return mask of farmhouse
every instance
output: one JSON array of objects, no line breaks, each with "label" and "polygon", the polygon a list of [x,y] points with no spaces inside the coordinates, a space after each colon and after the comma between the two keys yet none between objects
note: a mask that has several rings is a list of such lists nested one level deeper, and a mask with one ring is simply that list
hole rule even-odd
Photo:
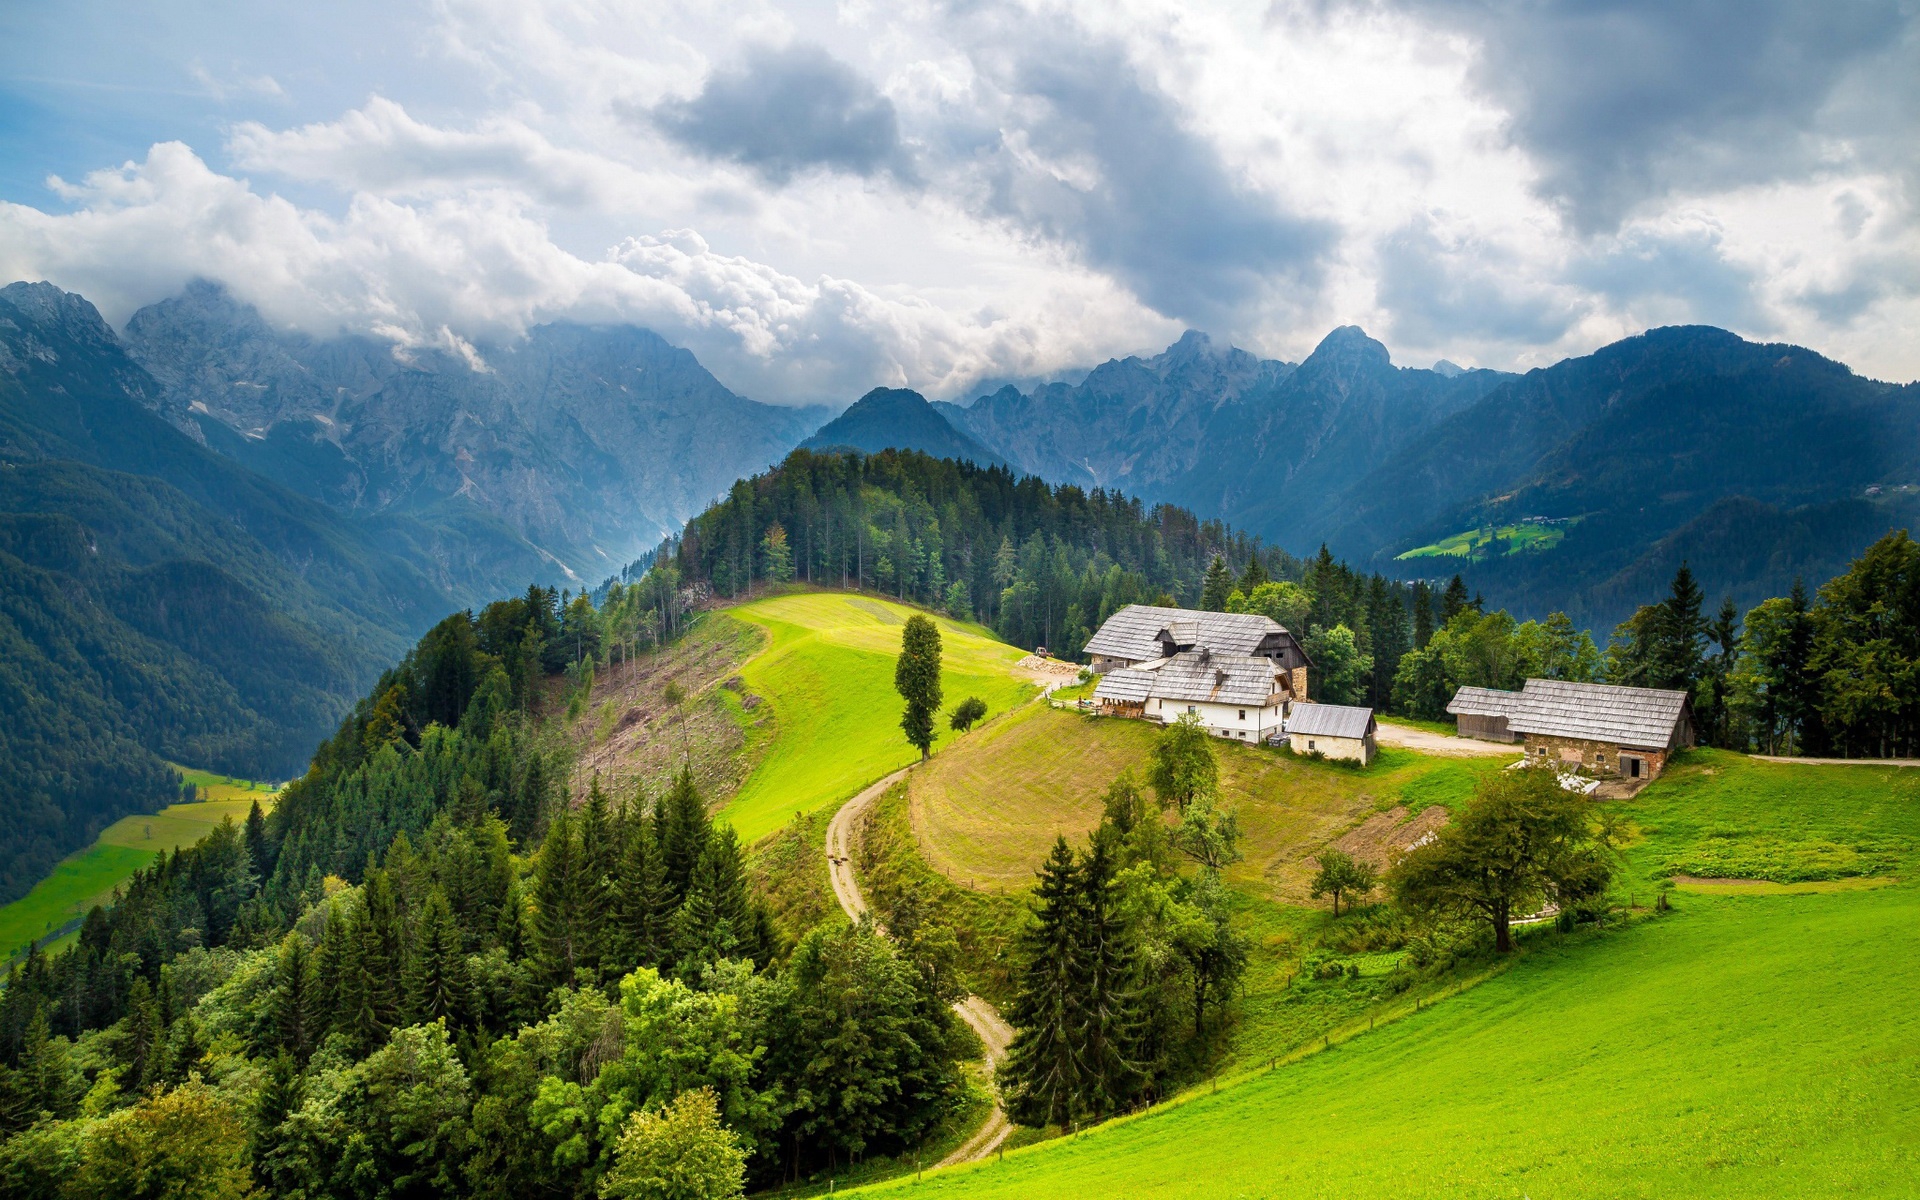
[{"label": "farmhouse", "polygon": [[1308,659],[1291,633],[1268,617],[1251,614],[1229,614],[1131,604],[1112,615],[1085,647],[1100,678],[1093,697],[1097,708],[1110,715],[1140,717],[1169,723],[1191,713],[1214,735],[1253,742],[1279,736],[1290,704],[1306,700]]},{"label": "farmhouse", "polygon": [[1461,736],[1500,742],[1524,742],[1527,759],[1597,775],[1639,779],[1657,777],[1674,751],[1694,745],[1695,735],[1687,692],[1529,678],[1520,692],[1473,687],[1460,688],[1446,710],[1456,716]]},{"label": "farmhouse", "polygon": [[1128,605],[1111,615],[1084,647],[1095,673],[1104,674],[1112,670],[1131,667],[1184,652],[1205,649],[1220,654],[1269,658],[1292,675],[1294,693],[1304,700],[1307,689],[1307,669],[1311,664],[1294,635],[1265,615],[1224,613],[1144,605]]},{"label": "farmhouse", "polygon": [[1105,672],[1095,690],[1094,701],[1099,710],[1110,715],[1143,717],[1169,724],[1190,713],[1215,736],[1255,742],[1280,734],[1288,707],[1296,698],[1293,674],[1270,658],[1217,652],[1204,647]]},{"label": "farmhouse", "polygon": [[1283,732],[1286,740],[1293,751],[1300,754],[1318,754],[1330,759],[1340,759],[1369,764],[1377,752],[1376,736],[1377,726],[1372,708],[1318,703],[1301,703],[1293,706],[1284,723]]}]

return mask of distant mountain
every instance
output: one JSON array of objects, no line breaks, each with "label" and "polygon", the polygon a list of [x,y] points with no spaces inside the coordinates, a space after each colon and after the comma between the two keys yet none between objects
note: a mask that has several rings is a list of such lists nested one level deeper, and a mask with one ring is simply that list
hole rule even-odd
[{"label": "distant mountain", "polygon": [[[935,405],[951,422],[1020,468],[1058,482],[1110,487],[1185,506],[1305,554],[1322,543],[1356,563],[1407,577],[1464,574],[1492,600],[1534,615],[1561,608],[1603,630],[1658,593],[1681,559],[1691,562],[1710,593],[1729,592],[1743,605],[1789,586],[1795,574],[1824,578],[1919,506],[1920,459],[1920,390],[1867,380],[1803,347],[1751,343],[1721,329],[1663,328],[1523,376],[1460,368],[1443,358],[1431,370],[1395,367],[1385,347],[1354,326],[1336,329],[1299,365],[1262,360],[1190,332],[1159,356],[1108,361],[1076,385],[997,390],[967,406]],[[1487,560],[1396,555],[1469,530],[1527,519],[1547,517],[1560,538],[1550,549]]]},{"label": "distant mountain", "polygon": [[537,327],[516,344],[478,348],[477,357],[448,348],[399,349],[368,336],[319,339],[275,328],[215,285],[202,283],[133,315],[125,334],[131,354],[159,382],[156,410],[210,446],[344,512],[410,519],[445,538],[430,551],[443,583],[504,592],[536,575],[577,582],[602,578],[656,544],[738,478],[777,461],[828,414],[824,409],[761,405],[726,390],[689,352],[637,327],[560,324]]},{"label": "distant mountain", "polygon": [[954,426],[940,409],[912,390],[876,387],[802,443],[802,448],[817,450],[852,449],[871,454],[886,449],[915,450],[935,457],[971,461],[983,466],[1006,465],[1003,458]]},{"label": "distant mountain", "polygon": [[161,390],[85,300],[45,284],[0,287],[0,713],[0,770],[11,798],[0,828],[0,901],[19,895],[59,859],[123,814],[167,802],[173,785],[166,758],[258,778],[295,773],[353,700],[423,629],[455,605],[455,597],[387,545],[408,539],[404,524],[367,528],[197,444],[151,411]]}]

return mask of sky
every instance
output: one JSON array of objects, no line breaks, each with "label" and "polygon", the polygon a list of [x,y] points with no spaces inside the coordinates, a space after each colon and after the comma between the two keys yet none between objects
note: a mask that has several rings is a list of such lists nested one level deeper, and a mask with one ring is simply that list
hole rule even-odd
[{"label": "sky", "polygon": [[1714,323],[1755,339],[1805,344],[1880,379],[1920,377],[1920,0],[1370,0],[790,3],[767,0],[340,0],[327,4],[11,0],[0,12],[0,279],[44,279],[89,297],[114,324],[198,278],[216,280],[282,327],[485,353],[545,321],[632,322],[688,347],[734,391],[770,402],[845,402],[881,384],[964,400],[991,383],[1061,377],[1114,356],[1158,351],[1190,327],[1264,355],[1298,361],[1334,326],[1357,323],[1389,346],[1396,362],[1530,369],[1662,324]]}]

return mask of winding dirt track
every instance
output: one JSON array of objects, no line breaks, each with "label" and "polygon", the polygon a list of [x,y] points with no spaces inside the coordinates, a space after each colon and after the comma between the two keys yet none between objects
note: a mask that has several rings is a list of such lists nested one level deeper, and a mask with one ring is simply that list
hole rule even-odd
[{"label": "winding dirt track", "polygon": [[[836,812],[827,829],[826,846],[831,884],[838,902],[849,917],[856,920],[869,910],[854,873],[853,856],[860,821],[883,794],[908,774],[910,767],[892,773],[861,791]],[[954,1010],[975,1032],[983,1043],[989,1076],[1002,1059],[1015,1033],[992,1005],[975,994],[954,1005]],[[986,1158],[1014,1129],[996,1098],[992,1113],[975,1134],[937,1165],[944,1166]]]}]

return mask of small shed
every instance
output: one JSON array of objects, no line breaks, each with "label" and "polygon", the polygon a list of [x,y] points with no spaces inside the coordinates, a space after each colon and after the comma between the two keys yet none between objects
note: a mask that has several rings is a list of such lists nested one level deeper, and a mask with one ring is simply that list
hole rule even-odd
[{"label": "small shed", "polygon": [[1458,717],[1461,735],[1502,742],[1523,741],[1527,761],[1596,776],[1647,780],[1660,774],[1673,752],[1694,745],[1695,735],[1689,698],[1685,691],[1529,678],[1520,692],[1480,688],[1461,688],[1447,709]]},{"label": "small shed", "polygon": [[1298,754],[1318,754],[1330,759],[1340,759],[1369,764],[1377,753],[1377,725],[1372,708],[1318,703],[1301,703],[1293,706],[1284,724],[1284,735],[1291,748]]}]

